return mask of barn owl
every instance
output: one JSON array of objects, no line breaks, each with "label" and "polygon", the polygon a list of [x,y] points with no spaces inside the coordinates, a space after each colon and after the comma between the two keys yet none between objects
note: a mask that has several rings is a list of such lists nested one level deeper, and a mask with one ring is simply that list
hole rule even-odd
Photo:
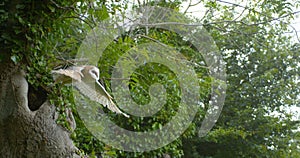
[{"label": "barn owl", "polygon": [[[89,65],[86,65],[82,66],[73,66],[67,69],[63,69],[55,70],[52,71],[52,74],[54,74],[54,79],[56,83],[61,82],[65,84],[67,83],[71,83],[73,78],[73,85],[84,95],[90,99],[99,103],[106,107],[110,110],[116,113],[124,115],[125,117],[129,117],[128,115],[124,113],[116,106],[112,100],[113,99],[110,95],[105,89],[99,82],[99,70],[97,67]],[[93,84],[94,86],[96,81],[96,86],[94,90],[93,86]]]}]

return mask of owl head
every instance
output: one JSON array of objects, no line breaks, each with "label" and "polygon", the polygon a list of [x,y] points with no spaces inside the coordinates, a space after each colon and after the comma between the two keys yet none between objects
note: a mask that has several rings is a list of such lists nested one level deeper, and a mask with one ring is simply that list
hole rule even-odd
[{"label": "owl head", "polygon": [[99,80],[99,73],[100,75],[99,70],[97,67],[92,66],[90,69],[89,71],[88,69],[89,73],[93,79],[98,80]]}]

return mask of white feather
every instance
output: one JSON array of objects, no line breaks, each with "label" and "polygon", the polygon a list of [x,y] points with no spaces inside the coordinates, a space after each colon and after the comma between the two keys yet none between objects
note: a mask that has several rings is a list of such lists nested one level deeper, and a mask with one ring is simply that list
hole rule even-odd
[{"label": "white feather", "polygon": [[[99,103],[106,107],[113,112],[124,115],[125,117],[129,117],[129,116],[121,111],[115,104],[112,100],[113,99],[110,95],[105,89],[98,81],[99,77],[99,70],[98,68],[94,66],[87,65],[85,66],[75,66],[68,69],[64,69],[54,70],[51,72],[54,74],[64,75],[64,77],[68,77],[76,80],[72,84],[84,95],[90,99]],[[95,85],[95,83],[96,83],[98,90],[98,91],[94,89],[91,85]],[[88,83],[84,81],[87,77],[89,79]],[[61,79],[61,77],[56,77],[56,79]],[[95,71],[96,74],[95,74],[91,71]],[[90,79],[94,80],[95,81],[90,81]]]}]

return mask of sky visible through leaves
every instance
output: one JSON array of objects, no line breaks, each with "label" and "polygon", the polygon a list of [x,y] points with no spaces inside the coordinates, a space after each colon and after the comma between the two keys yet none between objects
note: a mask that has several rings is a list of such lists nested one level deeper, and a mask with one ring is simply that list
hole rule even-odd
[{"label": "sky visible through leaves", "polygon": [[[205,14],[207,10],[202,3],[201,4],[199,0],[189,0],[182,3],[181,12],[182,12],[193,17],[195,17],[201,19]],[[293,13],[295,13],[294,18],[291,22],[290,27],[290,31],[286,32],[287,36],[292,36],[292,41],[296,43],[300,43],[300,8],[295,6],[293,8]],[[237,4],[240,6],[242,6],[246,7],[248,1],[234,0],[228,0],[224,1],[220,0],[220,3],[226,4],[228,2],[227,6],[228,5]],[[295,116],[294,119],[300,119],[300,105],[295,105],[297,106],[290,107],[286,110],[291,113]],[[236,7],[238,12],[242,12],[244,8],[240,7]],[[291,1],[289,2],[293,4],[293,0],[289,0]],[[300,93],[299,95],[299,100],[300,98]],[[297,64],[300,66],[300,63]],[[236,15],[239,16],[239,14]]]}]

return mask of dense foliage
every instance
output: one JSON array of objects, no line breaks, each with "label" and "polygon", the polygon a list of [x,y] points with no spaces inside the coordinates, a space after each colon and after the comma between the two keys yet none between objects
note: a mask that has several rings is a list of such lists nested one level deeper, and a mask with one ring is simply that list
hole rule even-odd
[{"label": "dense foliage", "polygon": [[[298,143],[300,136],[297,130],[299,123],[287,109],[292,106],[299,105],[299,61],[299,41],[297,45],[285,34],[289,29],[290,21],[295,17],[291,3],[279,0],[274,1],[266,0],[257,2],[251,1],[247,2],[247,7],[223,1],[200,1],[208,10],[202,19],[194,19],[206,28],[216,43],[226,63],[227,83],[226,101],[218,122],[207,136],[201,138],[197,136],[197,126],[199,126],[205,114],[205,109],[209,103],[211,78],[202,57],[197,52],[194,46],[175,33],[161,29],[151,29],[139,28],[128,33],[126,32],[107,47],[98,63],[104,82],[108,90],[112,69],[121,55],[128,50],[143,43],[156,41],[173,47],[193,63],[201,63],[199,67],[195,66],[194,68],[200,78],[199,83],[201,87],[201,101],[205,108],[200,107],[196,117],[194,121],[181,137],[165,147],[153,151],[140,153],[126,152],[118,150],[106,145],[96,138],[86,129],[84,123],[79,119],[70,87],[52,86],[53,81],[49,70],[65,67],[83,62],[74,60],[77,51],[86,34],[101,21],[118,13],[134,7],[145,5],[158,5],[178,10],[182,1],[141,2],[133,5],[128,1],[78,1],[70,0],[56,1],[52,0],[38,1],[31,0],[25,1],[11,0],[4,0],[0,6],[1,37],[0,41],[3,48],[0,57],[0,61],[12,60],[16,65],[20,65],[27,72],[27,79],[33,90],[44,89],[39,93],[47,93],[49,100],[56,105],[60,115],[57,122],[68,129],[68,110],[72,109],[78,126],[71,136],[81,154],[120,157],[162,157],[165,153],[175,157],[300,157],[300,151]],[[125,122],[123,116],[110,115],[112,120],[122,127],[136,131],[146,131],[160,128],[171,119],[176,112],[181,93],[176,75],[165,66],[154,63],[148,63],[138,69],[131,76],[128,84],[133,98],[137,103],[146,104],[150,101],[148,92],[151,84],[159,82],[164,85],[168,96],[166,106],[151,118],[131,117]],[[136,35],[147,35],[147,38],[136,38]],[[32,111],[37,107],[31,107]]]}]

